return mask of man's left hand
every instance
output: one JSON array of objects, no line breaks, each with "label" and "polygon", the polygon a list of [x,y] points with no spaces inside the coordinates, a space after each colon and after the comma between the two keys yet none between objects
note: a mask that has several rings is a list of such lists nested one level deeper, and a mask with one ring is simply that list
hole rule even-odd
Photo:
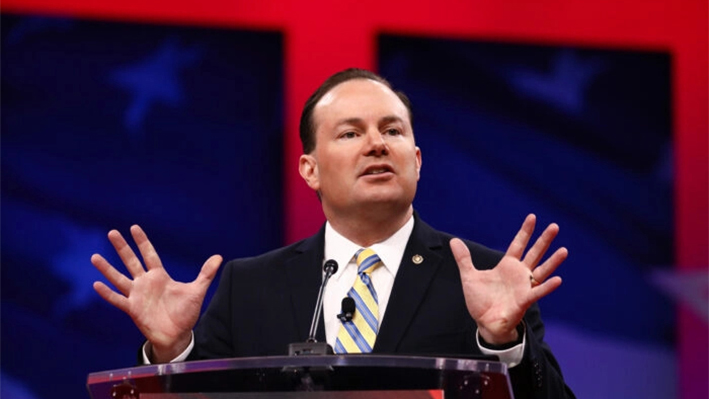
[{"label": "man's left hand", "polygon": [[559,276],[549,277],[568,255],[566,248],[560,248],[542,263],[539,264],[558,232],[559,226],[553,223],[548,226],[530,249],[524,254],[534,230],[536,222],[536,215],[530,214],[526,218],[521,228],[511,243],[504,256],[494,268],[489,270],[477,270],[472,261],[469,249],[460,239],[455,238],[450,241],[450,246],[460,270],[464,294],[468,310],[477,324],[480,335],[485,342],[494,345],[501,345],[516,341],[519,337],[516,328],[527,310],[532,304],[553,291],[561,285],[562,280]]}]

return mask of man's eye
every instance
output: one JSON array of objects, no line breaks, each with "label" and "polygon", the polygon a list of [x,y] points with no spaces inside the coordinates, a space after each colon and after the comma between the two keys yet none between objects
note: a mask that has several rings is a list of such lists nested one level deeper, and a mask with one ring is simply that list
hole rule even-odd
[{"label": "man's eye", "polygon": [[354,132],[346,132],[342,134],[341,137],[342,138],[350,139],[356,137],[356,133]]},{"label": "man's eye", "polygon": [[386,130],[386,134],[392,136],[400,135],[401,134],[400,130],[392,128],[393,129],[388,129]]}]

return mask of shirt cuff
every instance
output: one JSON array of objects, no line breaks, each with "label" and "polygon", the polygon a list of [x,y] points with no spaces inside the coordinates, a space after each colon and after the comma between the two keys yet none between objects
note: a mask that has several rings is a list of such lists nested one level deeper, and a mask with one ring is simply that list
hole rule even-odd
[{"label": "shirt cuff", "polygon": [[490,349],[485,347],[481,344],[479,332],[476,329],[476,342],[481,351],[485,355],[494,355],[498,357],[500,361],[506,364],[510,368],[514,367],[521,363],[523,358],[526,341],[526,328],[523,330],[521,343],[507,349],[499,350]]},{"label": "shirt cuff", "polygon": [[[175,358],[170,361],[170,363],[181,362],[185,360],[191,352],[194,346],[194,334],[192,331],[191,335],[191,339],[189,344],[187,348],[179,355]],[[142,352],[144,364],[152,364],[147,354],[147,346],[150,344],[147,342],[143,345]]]}]

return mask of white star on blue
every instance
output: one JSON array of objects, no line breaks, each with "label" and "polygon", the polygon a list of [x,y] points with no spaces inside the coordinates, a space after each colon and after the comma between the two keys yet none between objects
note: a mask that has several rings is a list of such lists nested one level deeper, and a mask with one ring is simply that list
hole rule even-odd
[{"label": "white star on blue", "polygon": [[61,239],[65,244],[64,250],[52,258],[50,265],[55,273],[64,281],[70,285],[70,291],[58,299],[54,305],[54,314],[59,317],[63,317],[72,311],[85,308],[92,302],[97,299],[92,287],[98,276],[97,272],[89,267],[85,267],[87,260],[91,255],[92,251],[97,251],[101,253],[109,253],[110,249],[107,244],[105,234],[97,229],[80,227],[65,219],[57,219]]},{"label": "white star on blue", "polygon": [[685,306],[690,310],[698,317],[709,324],[709,274],[706,267],[701,267],[691,270],[679,270],[675,269],[665,270],[660,269],[653,272],[649,275],[650,281],[665,294],[677,303]]},{"label": "white star on blue", "polygon": [[201,52],[197,47],[187,48],[180,48],[175,39],[169,39],[152,55],[135,64],[119,68],[112,72],[110,76],[110,82],[116,86],[126,90],[132,94],[132,101],[126,111],[124,121],[126,128],[132,132],[135,137],[141,129],[147,114],[153,104],[159,103],[175,107],[183,101],[184,95],[179,78],[179,72],[186,67],[193,65],[201,58]]},{"label": "white star on blue", "polygon": [[549,104],[563,111],[577,115],[582,113],[585,102],[585,95],[588,87],[600,72],[604,71],[604,65],[599,59],[582,59],[571,50],[566,50],[558,53],[552,60],[551,70],[542,73],[518,67],[508,69],[506,73],[510,84],[522,94]]}]

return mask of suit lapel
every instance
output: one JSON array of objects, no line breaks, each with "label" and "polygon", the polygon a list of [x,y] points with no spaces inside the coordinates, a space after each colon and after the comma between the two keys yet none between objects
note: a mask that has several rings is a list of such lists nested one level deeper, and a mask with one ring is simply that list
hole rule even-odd
[{"label": "suit lapel", "polygon": [[[295,248],[296,254],[285,261],[285,271],[283,275],[286,279],[283,286],[289,287],[295,331],[301,342],[305,341],[308,337],[318,292],[322,278],[322,271],[321,266],[324,255],[324,226],[317,234],[305,240]],[[321,316],[316,337],[318,341],[325,342],[324,323]]]},{"label": "suit lapel", "polygon": [[381,353],[394,353],[418,309],[432,280],[441,266],[442,258],[440,251],[443,244],[436,231],[419,219],[416,214],[415,225],[403,256],[401,264],[397,273],[385,314],[373,351]]}]

